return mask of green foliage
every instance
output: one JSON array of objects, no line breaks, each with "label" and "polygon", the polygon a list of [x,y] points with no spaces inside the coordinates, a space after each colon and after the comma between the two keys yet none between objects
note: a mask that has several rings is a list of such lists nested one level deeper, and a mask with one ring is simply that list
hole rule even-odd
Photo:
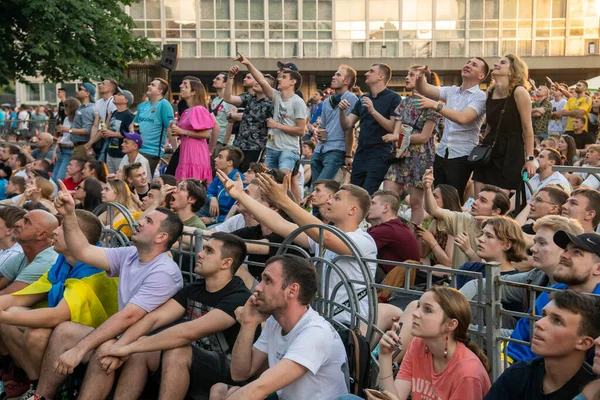
[{"label": "green foliage", "polygon": [[135,23],[121,8],[131,4],[132,0],[115,1],[109,0],[3,0],[0,9],[0,84],[6,84],[9,80],[41,75],[48,81],[57,82],[81,79],[99,80],[104,77],[120,78],[128,63],[154,57],[160,54],[160,49],[145,38],[136,38],[131,35]]}]

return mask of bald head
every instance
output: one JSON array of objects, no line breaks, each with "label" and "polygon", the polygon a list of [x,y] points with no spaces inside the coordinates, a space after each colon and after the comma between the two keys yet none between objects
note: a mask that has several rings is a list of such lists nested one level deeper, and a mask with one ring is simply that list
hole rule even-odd
[{"label": "bald head", "polygon": [[47,211],[35,209],[30,211],[19,221],[15,225],[15,229],[14,233],[17,240],[22,246],[31,243],[36,243],[41,246],[49,246],[52,240],[54,230],[58,227],[58,222],[57,218]]},{"label": "bald head", "polygon": [[58,219],[52,214],[44,210],[33,210],[28,213],[30,217],[37,227],[38,225],[40,229],[51,232],[55,230],[58,226]]},{"label": "bald head", "polygon": [[42,132],[37,135],[38,139],[37,146],[40,147],[44,147],[49,146],[53,144],[53,136],[50,134],[46,132]]}]

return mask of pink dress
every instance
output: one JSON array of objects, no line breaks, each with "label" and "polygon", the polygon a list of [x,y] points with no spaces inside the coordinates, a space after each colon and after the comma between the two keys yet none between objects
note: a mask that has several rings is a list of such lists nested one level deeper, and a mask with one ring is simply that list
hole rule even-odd
[{"label": "pink dress", "polygon": [[[206,179],[209,184],[212,180],[212,174],[210,153],[207,139],[200,139],[182,135],[180,138],[180,157],[175,176],[178,180],[189,178],[193,178],[201,180]],[[210,129],[214,128],[214,119],[207,109],[202,106],[194,106],[196,107],[186,109],[182,114],[177,124],[181,129],[197,131]]]}]

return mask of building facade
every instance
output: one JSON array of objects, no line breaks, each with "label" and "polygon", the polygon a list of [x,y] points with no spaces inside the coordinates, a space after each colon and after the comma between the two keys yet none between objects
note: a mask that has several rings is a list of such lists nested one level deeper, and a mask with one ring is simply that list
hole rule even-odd
[{"label": "building facade", "polygon": [[328,85],[331,76],[339,64],[347,63],[363,73],[373,61],[388,63],[395,71],[391,86],[403,93],[403,78],[410,65],[427,64],[441,76],[443,84],[454,84],[460,81],[459,71],[466,59],[472,56],[481,56],[493,63],[506,53],[515,53],[523,57],[530,67],[532,76],[539,82],[547,75],[556,80],[573,84],[579,79],[585,79],[600,75],[599,36],[600,16],[600,0],[305,0],[141,0],[124,9],[136,22],[135,35],[144,36],[158,45],[179,44],[179,65],[172,75],[172,82],[176,88],[184,75],[198,75],[209,87],[214,74],[228,69],[237,51],[253,60],[259,69],[273,72],[277,60],[293,61],[297,64],[304,77],[302,90],[306,93]]}]

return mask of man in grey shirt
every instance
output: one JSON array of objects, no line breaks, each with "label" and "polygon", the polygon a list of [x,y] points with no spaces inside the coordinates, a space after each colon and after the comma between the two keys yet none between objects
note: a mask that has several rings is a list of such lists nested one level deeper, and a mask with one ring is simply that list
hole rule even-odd
[{"label": "man in grey shirt", "polygon": [[[485,60],[475,56],[465,64],[461,74],[463,81],[461,86],[439,87],[427,83],[422,73],[417,80],[416,89],[423,97],[418,103],[421,108],[429,108],[436,109],[444,118],[444,133],[437,150],[434,163],[434,172],[435,184],[449,184],[456,187],[462,200],[466,185],[472,173],[472,168],[468,161],[468,156],[479,141],[479,135],[485,112],[486,95],[478,86],[489,75],[489,67]],[[440,100],[446,104],[439,103]],[[428,70],[427,66],[423,69]]]}]

